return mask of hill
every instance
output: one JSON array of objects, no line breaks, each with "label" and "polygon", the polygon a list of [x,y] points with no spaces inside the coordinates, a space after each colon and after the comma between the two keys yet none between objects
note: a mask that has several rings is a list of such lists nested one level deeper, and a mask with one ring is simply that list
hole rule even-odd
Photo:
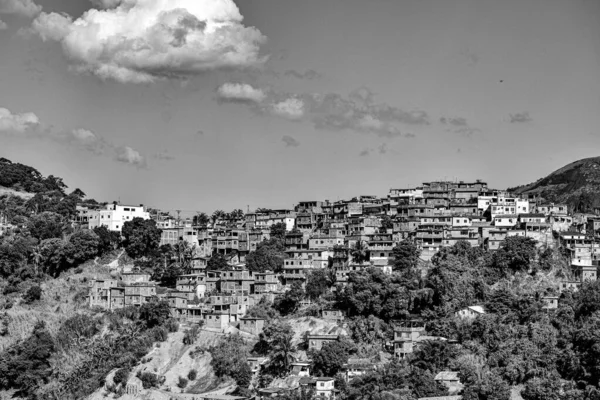
[{"label": "hill", "polygon": [[576,212],[591,212],[594,207],[600,207],[600,157],[593,157],[580,160],[569,164],[557,170],[533,183],[509,189],[510,191],[520,195],[533,195],[545,202],[564,203],[568,204],[570,209]]}]

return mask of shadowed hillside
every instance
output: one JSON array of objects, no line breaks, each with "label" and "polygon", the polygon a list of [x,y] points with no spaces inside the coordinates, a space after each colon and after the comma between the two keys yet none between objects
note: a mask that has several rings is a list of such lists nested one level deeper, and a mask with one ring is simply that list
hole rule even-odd
[{"label": "shadowed hillside", "polygon": [[594,157],[580,160],[569,164],[564,167],[533,183],[509,189],[509,190],[522,195],[534,195],[546,202],[565,203],[569,205],[570,209],[576,212],[585,212],[592,211],[594,207],[600,207],[600,157]]}]

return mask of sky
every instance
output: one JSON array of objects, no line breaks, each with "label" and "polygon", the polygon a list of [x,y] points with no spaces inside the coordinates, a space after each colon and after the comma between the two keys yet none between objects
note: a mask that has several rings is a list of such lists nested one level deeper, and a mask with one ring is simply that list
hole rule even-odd
[{"label": "sky", "polygon": [[262,207],[289,208],[299,201],[344,199],[359,195],[386,195],[389,189],[420,185],[421,181],[483,179],[496,189],[529,183],[575,160],[600,155],[600,0],[199,0],[0,0],[0,156],[37,168],[43,174],[61,176],[70,188],[80,188],[91,198],[187,212],[242,209]]}]

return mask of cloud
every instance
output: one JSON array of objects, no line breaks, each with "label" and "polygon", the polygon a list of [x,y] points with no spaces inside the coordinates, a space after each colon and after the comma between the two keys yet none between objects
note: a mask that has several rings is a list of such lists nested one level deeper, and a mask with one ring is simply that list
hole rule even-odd
[{"label": "cloud", "polygon": [[86,129],[76,129],[64,135],[66,142],[70,143],[95,154],[104,154],[106,150],[112,147],[108,142],[91,131]]},{"label": "cloud", "polygon": [[285,71],[284,75],[288,77],[291,77],[299,79],[303,79],[312,80],[320,78],[322,76],[317,71],[310,69],[303,73],[293,70],[289,70]]},{"label": "cloud", "polygon": [[71,30],[72,22],[72,18],[66,14],[50,13],[42,13],[32,22],[32,28],[44,41],[49,40],[59,41],[68,35]]},{"label": "cloud", "polygon": [[471,127],[466,119],[462,117],[440,117],[440,122],[444,125],[448,126],[446,131],[464,135],[465,136],[471,136],[482,131],[480,129]]},{"label": "cloud", "polygon": [[8,26],[4,21],[0,20],[0,30],[4,30],[8,29]]},{"label": "cloud", "polygon": [[162,151],[164,152],[155,153],[153,157],[160,160],[166,161],[170,161],[175,159],[176,158],[167,152],[169,151]]},{"label": "cloud", "polygon": [[532,121],[532,119],[529,114],[529,112],[522,112],[514,114],[510,114],[510,123],[526,123]]},{"label": "cloud", "polygon": [[387,145],[385,142],[378,147],[378,150],[379,154],[386,154],[388,152]]},{"label": "cloud", "polygon": [[205,135],[205,132],[202,130],[198,130],[197,132],[196,130],[196,135],[201,136]]},{"label": "cloud", "polygon": [[467,121],[466,119],[461,117],[451,118],[442,117],[440,120],[441,123],[459,127],[462,126],[468,126]]},{"label": "cloud", "polygon": [[133,166],[140,168],[146,168],[146,161],[144,157],[136,150],[128,146],[122,146],[115,148],[116,157],[115,155],[115,160]]},{"label": "cloud", "polygon": [[143,83],[166,78],[184,78],[219,69],[243,69],[259,67],[266,63],[267,57],[260,55],[260,47],[267,40],[257,28],[243,26],[243,17],[233,0],[123,0],[119,2],[99,0],[94,3],[102,10],[91,9],[75,20],[65,14],[41,13],[31,27],[44,40],[53,40],[61,43],[63,51],[76,71],[91,73],[103,79],[110,79],[120,82]]},{"label": "cloud", "polygon": [[44,125],[34,113],[30,112],[19,114],[14,114],[6,108],[0,108],[0,134],[13,134],[17,133],[25,137],[30,139],[51,141],[62,145],[73,146],[97,155],[108,155],[119,161],[138,167],[146,167],[146,162],[144,157],[137,151],[130,147],[118,146],[112,143],[101,136],[87,129],[80,128],[69,131],[64,131],[56,130],[51,126]]},{"label": "cloud", "polygon": [[248,84],[242,83],[225,83],[217,88],[218,99],[223,102],[247,102],[260,103],[267,97],[266,93],[262,89],[258,89]]},{"label": "cloud", "polygon": [[[363,133],[373,133],[382,137],[413,137],[413,134],[403,133],[398,124],[417,125],[426,125],[430,123],[428,114],[423,111],[407,111],[382,103],[376,103],[372,92],[366,88],[361,88],[351,93],[346,97],[336,93],[315,93],[293,94],[268,90],[257,89],[247,84],[233,83],[225,83],[217,89],[219,96],[218,100],[222,102],[244,102],[255,112],[262,115],[273,115],[290,120],[301,121],[309,121],[316,129],[334,131],[351,131]],[[230,91],[229,96],[223,96],[223,88],[237,89]]]},{"label": "cloud", "polygon": [[285,143],[285,147],[298,147],[300,144],[300,142],[291,136],[286,135],[282,137],[282,141]]},{"label": "cloud", "polygon": [[96,7],[103,9],[110,9],[115,8],[120,5],[123,1],[124,0],[90,0],[92,4]]},{"label": "cloud", "polygon": [[5,108],[0,108],[0,133],[23,133],[39,126],[40,122],[36,114],[29,112],[18,114],[14,114],[9,110]]},{"label": "cloud", "polygon": [[289,98],[274,104],[273,103],[271,112],[276,115],[285,118],[292,120],[298,120],[302,118],[305,114],[304,109],[304,103],[301,99],[293,98]]},{"label": "cloud", "polygon": [[369,155],[371,150],[369,149],[363,149],[359,154],[359,156],[364,157]]},{"label": "cloud", "polygon": [[30,18],[34,17],[40,13],[42,9],[42,7],[36,4],[31,0],[0,0],[0,14],[14,14]]}]

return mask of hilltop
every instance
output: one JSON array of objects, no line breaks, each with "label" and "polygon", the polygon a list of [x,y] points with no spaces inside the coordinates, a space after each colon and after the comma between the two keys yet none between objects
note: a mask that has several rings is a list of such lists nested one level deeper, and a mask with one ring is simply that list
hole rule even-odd
[{"label": "hilltop", "polygon": [[508,190],[520,195],[534,195],[546,202],[565,203],[569,205],[570,209],[576,212],[587,212],[592,211],[594,207],[600,207],[600,157],[594,157],[576,161],[565,166],[540,179],[533,183],[508,189]]}]

